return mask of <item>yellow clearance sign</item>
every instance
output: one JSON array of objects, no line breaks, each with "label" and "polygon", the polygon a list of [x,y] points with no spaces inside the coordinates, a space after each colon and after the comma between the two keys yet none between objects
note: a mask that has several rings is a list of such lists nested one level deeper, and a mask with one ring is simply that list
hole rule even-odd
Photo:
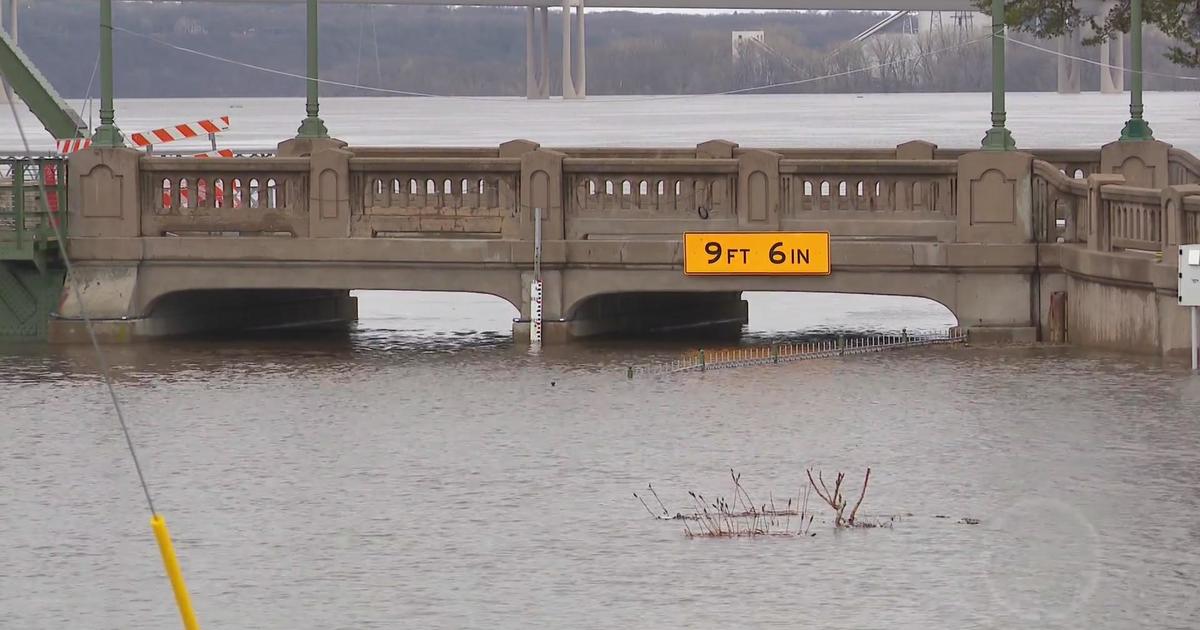
[{"label": "yellow clearance sign", "polygon": [[825,232],[767,232],[763,233],[741,232],[721,233],[684,233],[684,270],[686,275],[827,275],[831,273],[829,234]]}]

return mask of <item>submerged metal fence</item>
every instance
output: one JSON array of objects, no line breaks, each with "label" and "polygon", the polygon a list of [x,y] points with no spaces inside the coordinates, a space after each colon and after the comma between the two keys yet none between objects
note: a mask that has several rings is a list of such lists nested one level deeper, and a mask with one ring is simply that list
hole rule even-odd
[{"label": "submerged metal fence", "polygon": [[688,372],[695,372],[758,365],[778,364],[804,360],[862,354],[897,349],[961,343],[968,339],[965,333],[941,335],[911,335],[905,332],[898,335],[872,335],[860,337],[839,336],[839,338],[796,343],[775,343],[768,346],[753,346],[723,349],[701,349],[694,354],[674,361],[645,366],[629,366],[626,373],[629,378]]}]

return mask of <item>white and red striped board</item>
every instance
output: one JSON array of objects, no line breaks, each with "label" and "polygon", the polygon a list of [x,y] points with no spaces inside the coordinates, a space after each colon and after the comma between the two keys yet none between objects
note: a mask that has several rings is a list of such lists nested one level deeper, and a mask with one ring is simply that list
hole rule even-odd
[{"label": "white and red striped board", "polygon": [[213,119],[208,119],[142,132],[130,134],[129,139],[135,147],[143,147],[168,143],[222,132],[229,129],[230,125],[229,116],[223,116]]},{"label": "white and red striped board", "polygon": [[92,142],[90,138],[75,138],[73,139],[56,139],[56,148],[59,154],[65,155],[83,150],[91,146]]},{"label": "white and red striped board", "polygon": [[[230,116],[222,116],[214,119],[207,119],[144,132],[139,132],[128,135],[130,142],[136,147],[140,148],[219,133],[230,128]],[[91,138],[76,138],[74,139],[56,139],[56,147],[59,154],[65,155],[83,150],[91,146]],[[198,154],[193,157],[232,157],[232,155],[206,155]],[[217,152],[206,152],[210,154]]]},{"label": "white and red striped board", "polygon": [[220,149],[216,150],[194,154],[190,157],[197,158],[232,158],[236,156],[232,149]]}]

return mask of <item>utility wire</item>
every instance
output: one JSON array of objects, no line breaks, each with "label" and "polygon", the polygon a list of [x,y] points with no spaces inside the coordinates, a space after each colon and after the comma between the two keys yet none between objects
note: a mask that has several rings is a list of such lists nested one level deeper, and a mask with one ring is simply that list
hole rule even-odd
[{"label": "utility wire", "polygon": [[88,117],[88,125],[87,129],[91,132],[92,126],[93,102],[91,90],[93,86],[99,63],[99,55],[97,55],[93,68],[85,93],[86,101],[85,99],[84,109]]},{"label": "utility wire", "polygon": [[[1132,74],[1139,74],[1137,70],[1131,69],[1057,51],[1030,43],[1007,37],[1004,38],[1015,44],[1049,54],[1109,69],[1117,69]],[[1141,70],[1140,74],[1144,76],[1154,76],[1174,79],[1194,81],[1200,81],[1200,77],[1193,76],[1177,75]]]},{"label": "utility wire", "polygon": [[[157,515],[151,492],[142,469],[122,408],[111,377],[111,370],[96,336],[93,323],[84,304],[78,282],[71,282],[75,298],[79,305],[80,312],[98,362],[98,367],[107,390],[131,457],[152,518]],[[73,266],[67,251],[67,243],[57,216],[48,207],[44,176],[44,164],[39,167],[38,184],[40,209],[51,225],[59,244],[59,251],[68,275],[72,274]],[[27,153],[31,150],[16,108],[15,99],[11,99],[9,104],[22,143]],[[17,204],[25,200],[15,200]]]},{"label": "utility wire", "polygon": [[[955,50],[990,39],[991,34],[954,45],[888,62],[880,63],[826,75],[712,93],[638,97],[622,99],[605,99],[601,101],[580,101],[580,103],[620,103],[674,100],[740,94],[810,83],[857,74],[906,63]],[[150,35],[115,26],[113,30],[150,41],[172,49],[216,61],[276,75],[309,81],[307,76],[248,63],[175,44]],[[493,102],[510,100],[510,97],[449,96],[422,92],[398,90],[342,82],[317,78],[316,83],[388,94]]]}]

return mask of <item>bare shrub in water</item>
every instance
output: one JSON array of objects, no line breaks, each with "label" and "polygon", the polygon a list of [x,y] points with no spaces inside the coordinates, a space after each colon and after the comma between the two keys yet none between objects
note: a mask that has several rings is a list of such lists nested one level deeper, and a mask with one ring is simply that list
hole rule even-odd
[{"label": "bare shrub in water", "polygon": [[815,479],[811,468],[805,470],[812,489],[835,513],[835,527],[840,528],[865,527],[875,527],[879,525],[871,522],[856,521],[858,512],[864,500],[870,476],[871,470],[868,466],[858,498],[848,517],[843,516],[848,503],[842,492],[845,474],[841,472],[837,473],[832,490],[829,489],[824,481],[821,471],[817,471],[817,475]]},{"label": "bare shrub in water", "polygon": [[[836,529],[888,527],[900,517],[892,516],[881,522],[860,518],[859,511],[864,501],[872,469],[867,468],[857,499],[847,517],[846,512],[849,502],[843,493],[846,488],[844,473],[838,472],[831,489],[824,480],[821,472],[808,468],[806,472],[809,482],[795,497],[789,497],[785,504],[777,505],[772,494],[765,503],[756,503],[740,480],[741,475],[730,469],[732,486],[731,499],[720,497],[710,500],[700,493],[689,491],[688,496],[692,503],[692,512],[671,511],[661,500],[651,484],[646,487],[661,511],[653,510],[643,497],[635,491],[634,495],[652,517],[662,520],[678,520],[683,522],[686,536],[694,538],[724,538],[770,536],[816,536],[810,531],[815,515],[808,510],[810,492],[814,493],[834,511],[833,525]],[[797,528],[792,530],[792,520],[797,520]]]}]

